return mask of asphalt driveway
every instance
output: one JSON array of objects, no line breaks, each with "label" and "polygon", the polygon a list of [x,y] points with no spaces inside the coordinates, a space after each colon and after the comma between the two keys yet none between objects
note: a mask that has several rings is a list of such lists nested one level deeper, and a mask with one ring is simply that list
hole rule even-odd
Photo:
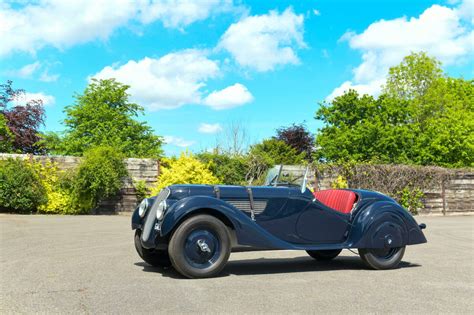
[{"label": "asphalt driveway", "polygon": [[418,217],[417,221],[426,223],[428,244],[408,247],[399,269],[386,271],[367,270],[357,256],[347,250],[331,263],[316,263],[305,252],[285,251],[234,253],[220,278],[193,280],[183,279],[172,269],[153,268],[142,262],[135,252],[129,216],[30,216],[0,215],[0,313],[159,313],[286,313],[290,312],[313,313],[341,312],[404,313],[474,313],[474,216],[442,217]]}]

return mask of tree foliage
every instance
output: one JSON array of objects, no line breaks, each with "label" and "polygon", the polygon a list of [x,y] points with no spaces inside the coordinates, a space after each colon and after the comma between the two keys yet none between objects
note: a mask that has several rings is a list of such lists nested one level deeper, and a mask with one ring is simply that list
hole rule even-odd
[{"label": "tree foliage", "polygon": [[305,152],[299,153],[298,154],[297,150],[288,145],[284,142],[276,139],[266,139],[259,143],[251,146],[249,154],[260,157],[265,164],[269,166],[280,164],[292,165],[293,164],[301,164],[305,157]]},{"label": "tree foliage", "polygon": [[45,115],[42,100],[31,100],[23,105],[12,105],[12,101],[18,101],[25,92],[21,89],[14,89],[12,86],[13,82],[9,80],[4,84],[0,84],[0,148],[2,152],[13,153],[11,152],[21,153],[44,154],[46,150],[37,144],[41,139],[39,135],[39,129],[44,123]]},{"label": "tree foliage", "polygon": [[122,185],[122,180],[127,174],[127,170],[123,161],[123,156],[115,148],[107,146],[92,147],[84,152],[84,157],[78,166],[77,173],[72,177],[73,183],[72,188],[73,200],[73,205],[76,213],[88,213],[97,207],[100,201],[117,194]]},{"label": "tree foliage", "polygon": [[220,154],[216,152],[213,153],[209,152],[202,152],[196,155],[197,158],[208,166],[209,170],[218,178],[220,183],[228,185],[240,185],[245,183],[245,180],[248,169],[248,159],[244,156],[240,155]]},{"label": "tree foliage", "polygon": [[325,125],[317,135],[316,142],[320,148],[316,153],[316,159],[333,162],[348,161],[407,164],[436,165],[452,167],[474,166],[474,80],[455,79],[440,75],[439,62],[422,54],[411,54],[399,65],[391,69],[384,89],[385,93],[376,98],[368,95],[359,95],[355,90],[350,90],[328,103],[323,104],[316,113],[316,119],[322,120]]},{"label": "tree foliage", "polygon": [[281,127],[276,131],[277,135],[273,138],[284,142],[295,150],[299,154],[305,152],[305,158],[311,160],[313,150],[314,142],[314,137],[307,128],[304,124],[293,124],[287,127]]},{"label": "tree foliage", "polygon": [[9,159],[5,160],[0,160],[0,210],[24,213],[36,211],[38,207],[39,207],[47,203],[47,199],[46,191],[42,184],[38,175],[32,166],[28,161],[17,159]]},{"label": "tree foliage", "polygon": [[94,80],[87,86],[83,94],[75,96],[76,100],[74,105],[67,107],[65,111],[67,117],[64,121],[67,130],[64,135],[51,134],[46,135],[46,144],[53,152],[61,154],[80,156],[89,148],[103,145],[110,146],[121,152],[128,157],[158,157],[162,155],[162,138],[153,134],[152,129],[145,122],[141,122],[135,119],[143,113],[143,108],[137,104],[129,102],[127,91],[129,87],[113,80]]}]

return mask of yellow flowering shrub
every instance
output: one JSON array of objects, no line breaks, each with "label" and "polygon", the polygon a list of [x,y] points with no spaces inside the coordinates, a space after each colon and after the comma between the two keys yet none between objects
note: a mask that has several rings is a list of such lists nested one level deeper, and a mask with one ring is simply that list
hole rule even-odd
[{"label": "yellow flowering shrub", "polygon": [[334,189],[343,189],[348,188],[348,183],[346,178],[341,175],[338,175],[336,179],[331,183],[331,187]]},{"label": "yellow flowering shrub", "polygon": [[208,166],[197,159],[190,153],[186,152],[182,152],[179,158],[166,160],[164,161],[163,165],[167,165],[161,168],[161,172],[156,185],[151,189],[150,196],[157,195],[162,188],[175,184],[215,184],[219,183],[218,178],[209,170]]},{"label": "yellow flowering shrub", "polygon": [[62,187],[61,183],[62,177],[65,177],[65,172],[59,169],[55,163],[47,162],[43,164],[36,161],[33,166],[39,175],[40,180],[46,191],[47,199],[47,203],[38,207],[38,212],[42,213],[59,214],[70,214],[74,213],[72,202],[73,198],[71,193],[67,188]]}]

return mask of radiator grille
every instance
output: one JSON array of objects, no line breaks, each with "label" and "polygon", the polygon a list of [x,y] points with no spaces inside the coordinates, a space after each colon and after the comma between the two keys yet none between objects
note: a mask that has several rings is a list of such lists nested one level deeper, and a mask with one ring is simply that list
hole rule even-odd
[{"label": "radiator grille", "polygon": [[[251,212],[250,201],[248,200],[227,200],[225,201],[232,205],[238,209],[242,211],[248,212],[250,213]],[[254,200],[253,205],[254,203],[254,214],[258,214],[262,213],[265,209],[267,204],[267,200]]]}]

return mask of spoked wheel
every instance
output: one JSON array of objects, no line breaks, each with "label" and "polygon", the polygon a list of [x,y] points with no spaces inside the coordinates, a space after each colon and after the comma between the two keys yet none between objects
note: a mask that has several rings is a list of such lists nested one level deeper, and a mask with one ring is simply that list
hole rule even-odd
[{"label": "spoked wheel", "polygon": [[338,256],[341,253],[342,249],[337,249],[335,250],[310,250],[306,251],[311,257],[317,260],[322,261],[326,261],[331,260]]},{"label": "spoked wheel", "polygon": [[401,247],[395,248],[369,249],[359,249],[359,254],[362,259],[366,265],[373,269],[379,270],[396,268],[400,262],[403,257],[405,250],[405,246]]},{"label": "spoked wheel", "polygon": [[230,237],[227,227],[221,221],[214,217],[209,215],[197,215],[183,222],[176,230],[171,238],[169,245],[169,254],[173,265],[178,272],[189,278],[202,278],[215,276],[223,269],[230,255]]},{"label": "spoked wheel", "polygon": [[136,250],[140,257],[147,263],[153,266],[158,267],[167,267],[171,266],[171,262],[169,258],[168,251],[166,250],[153,250],[147,249],[142,247],[140,240],[140,236],[141,234],[139,230],[136,230],[134,241]]}]

